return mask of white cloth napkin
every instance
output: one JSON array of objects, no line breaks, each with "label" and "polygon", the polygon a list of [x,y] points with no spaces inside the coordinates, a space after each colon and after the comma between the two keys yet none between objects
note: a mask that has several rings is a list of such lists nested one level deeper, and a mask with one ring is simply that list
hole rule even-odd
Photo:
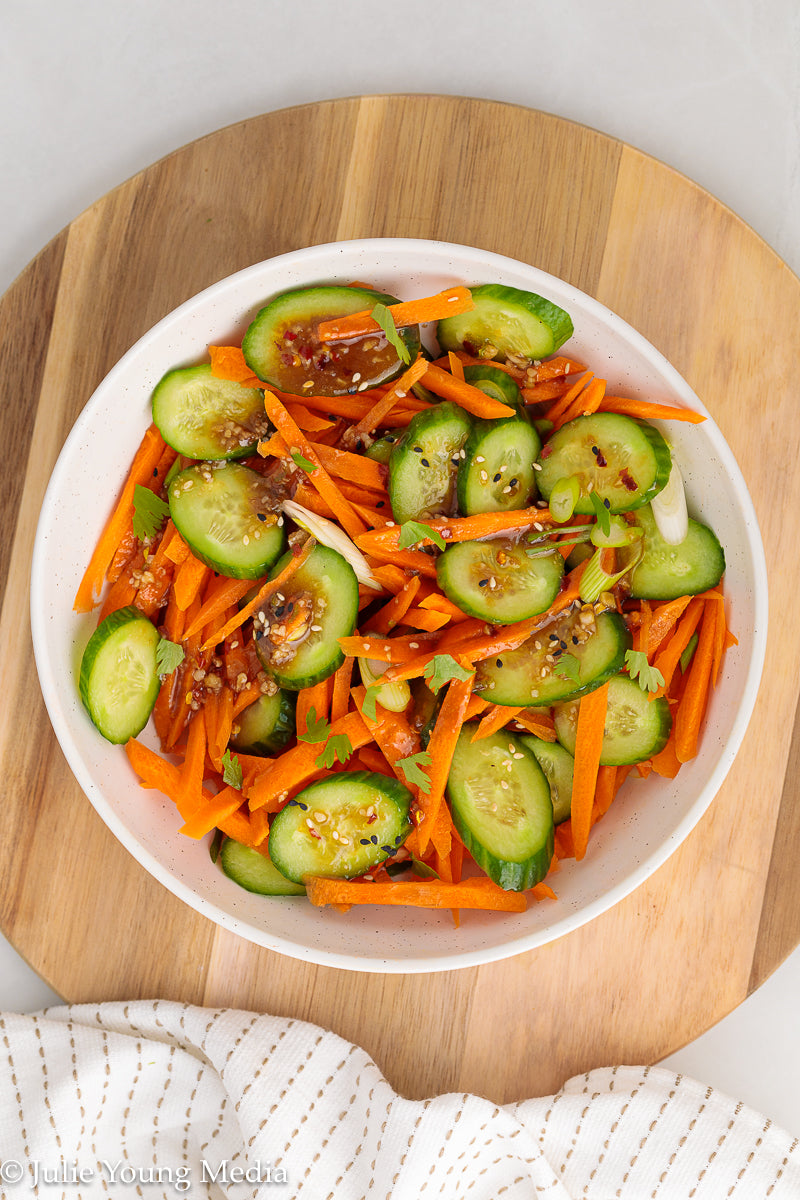
[{"label": "white cloth napkin", "polygon": [[662,1069],[631,1067],[596,1070],[568,1081],[557,1095],[500,1107],[474,1095],[450,1094],[413,1102],[396,1095],[366,1052],[329,1032],[303,1022],[234,1010],[212,1010],[161,1001],[55,1007],[33,1016],[0,1015],[0,1194],[4,1200],[33,1196],[65,1200],[201,1197],[405,1200],[519,1200],[542,1196],[546,1200],[673,1200],[780,1200],[800,1197],[800,1149],[798,1141],[757,1114],[712,1089]]}]

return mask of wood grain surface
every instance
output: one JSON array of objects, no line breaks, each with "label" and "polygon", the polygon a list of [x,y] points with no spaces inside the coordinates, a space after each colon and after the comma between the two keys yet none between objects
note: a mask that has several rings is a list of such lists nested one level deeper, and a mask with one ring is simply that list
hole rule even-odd
[{"label": "wood grain surface", "polygon": [[[800,573],[795,522],[800,509],[800,425],[795,396],[795,353],[800,341],[800,283],[771,250],[730,211],[676,172],[618,141],[543,113],[488,101],[415,95],[344,99],[268,114],[225,129],[170,155],[99,200],[47,246],[0,302],[0,424],[6,467],[0,475],[0,661],[4,665],[0,758],[4,868],[0,923],[7,937],[49,984],[70,1001],[157,997],[262,1010],[315,1021],[366,1047],[398,1090],[411,1098],[454,1089],[473,1091],[501,1102],[553,1091],[570,1075],[602,1064],[655,1062],[702,1032],[744,1000],[800,941],[800,813],[796,800],[800,745],[795,713],[800,687],[800,624],[792,618]],[[55,742],[39,693],[27,624],[29,561],[38,512],[52,465],[77,414],[111,366],[158,319],[202,288],[252,263],[295,248],[338,239],[382,235],[459,241],[518,258],[564,278],[614,309],[663,351],[706,402],[741,464],[756,504],[770,569],[771,629],[763,685],[746,740],[726,783],[697,829],[653,878],[610,912],[554,944],[498,964],[430,976],[360,975],[283,959],[219,929],[167,893],[114,841],[76,785]]]}]

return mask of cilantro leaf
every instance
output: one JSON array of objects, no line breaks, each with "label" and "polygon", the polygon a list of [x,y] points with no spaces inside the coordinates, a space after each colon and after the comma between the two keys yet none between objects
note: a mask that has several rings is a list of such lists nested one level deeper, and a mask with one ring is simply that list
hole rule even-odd
[{"label": "cilantro leaf", "polygon": [[560,678],[568,680],[576,683],[580,683],[580,662],[576,656],[570,653],[560,655],[558,659],[555,671],[556,675]]},{"label": "cilantro leaf", "polygon": [[348,735],[340,734],[330,737],[321,753],[315,760],[315,764],[319,767],[332,768],[337,760],[341,764],[346,763],[354,751]]},{"label": "cilantro leaf", "polygon": [[462,667],[455,658],[448,654],[435,655],[426,668],[424,674],[429,687],[434,692],[438,692],[443,685],[455,679],[464,681],[470,678],[473,672]]},{"label": "cilantro leaf", "polygon": [[226,750],[222,756],[223,772],[223,780],[225,784],[241,791],[243,780],[243,774],[240,759],[236,756],[231,756],[230,750]]},{"label": "cilantro leaf", "polygon": [[377,721],[376,704],[382,685],[378,684],[369,686],[366,690],[362,707],[362,711],[367,717],[373,721]]},{"label": "cilantro leaf", "polygon": [[407,782],[417,786],[427,794],[430,790],[431,782],[429,775],[420,768],[431,765],[432,761],[431,755],[427,752],[419,752],[397,760],[395,765],[401,769]]},{"label": "cilantro leaf", "polygon": [[625,661],[630,677],[636,680],[643,691],[654,692],[666,682],[661,672],[649,664],[647,656],[643,651],[627,650],[625,657]]},{"label": "cilantro leaf", "polygon": [[611,515],[609,509],[606,504],[598,495],[594,490],[588,494],[597,518],[597,524],[604,535],[609,536],[611,529]]},{"label": "cilantro leaf", "polygon": [[301,469],[307,473],[311,474],[317,470],[316,464],[304,457],[300,451],[295,448],[290,451],[293,462]]},{"label": "cilantro leaf", "polygon": [[329,735],[330,729],[329,723],[323,718],[318,719],[315,708],[311,707],[308,714],[306,732],[297,734],[298,740],[311,744],[317,744],[325,741]]},{"label": "cilantro leaf", "polygon": [[441,550],[446,549],[446,543],[440,532],[428,525],[417,521],[409,520],[401,524],[398,547],[403,549],[428,539],[432,541]]},{"label": "cilantro leaf", "polygon": [[392,314],[387,306],[379,303],[373,309],[370,315],[380,326],[389,342],[396,350],[400,359],[405,365],[409,365],[411,360],[408,348],[398,333]]},{"label": "cilantro leaf", "polygon": [[169,504],[149,488],[137,483],[134,489],[134,500],[133,531],[135,536],[141,540],[155,537],[162,527],[169,513]]},{"label": "cilantro leaf", "polygon": [[170,675],[180,664],[184,660],[185,654],[183,647],[179,644],[162,637],[159,641],[156,650],[156,659],[157,673],[162,676]]}]

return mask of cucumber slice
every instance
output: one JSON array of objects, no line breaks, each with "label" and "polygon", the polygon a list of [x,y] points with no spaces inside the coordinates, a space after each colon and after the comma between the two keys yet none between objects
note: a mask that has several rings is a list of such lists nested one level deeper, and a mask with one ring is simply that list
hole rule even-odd
[{"label": "cucumber slice", "polygon": [[157,384],[152,396],[153,420],[167,443],[181,454],[193,459],[218,461],[242,458],[254,452],[259,439],[265,437],[269,430],[262,391],[213,376],[210,363],[171,370]]},{"label": "cucumber slice", "polygon": [[141,732],[149,719],[160,688],[156,654],[160,636],[153,623],[135,607],[131,606],[116,611],[105,618],[91,636],[82,656],[79,677],[79,693],[92,721],[104,738],[113,743],[124,743]]},{"label": "cucumber slice", "polygon": [[[609,681],[608,704],[600,761],[601,765],[626,765],[644,761],[663,750],[669,737],[672,721],[668,702],[665,697],[652,698],[628,675],[616,675]],[[554,721],[559,742],[574,755],[579,701],[555,706]]]},{"label": "cucumber slice", "polygon": [[493,703],[518,707],[548,705],[578,696],[596,688],[623,669],[626,651],[631,647],[631,636],[623,618],[614,611],[603,611],[598,616],[589,604],[548,623],[519,648],[480,663],[476,675],[475,690]]},{"label": "cucumber slice", "polygon": [[238,751],[257,756],[269,757],[279,752],[295,734],[295,716],[296,696],[280,688],[274,695],[263,695],[243,710],[236,720],[238,731],[230,740],[230,745]]},{"label": "cucumber slice", "polygon": [[[378,303],[387,306],[397,303],[395,297],[367,288],[321,285],[286,292],[276,297],[260,310],[246,331],[242,344],[245,360],[257,377],[285,392],[300,396],[341,395],[376,386],[400,374],[404,366],[395,349],[382,332],[343,342],[321,343],[315,329],[321,320],[373,309]],[[419,326],[400,328],[398,332],[413,361],[420,349]]]},{"label": "cucumber slice", "polygon": [[269,846],[273,864],[289,879],[299,884],[310,874],[344,879],[359,876],[395,853],[412,829],[409,811],[412,793],[395,779],[376,773],[360,771],[336,773],[304,789],[277,814],[270,829]]},{"label": "cucumber slice", "polygon": [[217,572],[232,578],[255,579],[263,577],[284,549],[285,531],[269,508],[269,497],[266,482],[260,474],[238,463],[228,463],[221,466],[200,463],[178,474],[169,485],[168,496],[171,517],[177,529],[196,557]]},{"label": "cucumber slice", "polygon": [[559,592],[564,571],[564,560],[558,552],[531,557],[526,551],[526,543],[504,538],[490,540],[454,543],[437,559],[437,582],[446,595],[466,613],[495,624],[506,624],[529,618],[548,609]]},{"label": "cucumber slice", "polygon": [[594,492],[612,513],[639,508],[665,487],[671,471],[671,455],[665,440],[652,425],[623,415],[611,413],[595,413],[570,420],[546,442],[539,459],[538,486],[541,494],[547,501],[559,480],[576,477],[580,486],[580,495],[574,510],[577,514],[592,514],[594,510],[590,492]]},{"label": "cucumber slice", "polygon": [[366,457],[385,465],[388,465],[389,460],[393,450],[400,441],[402,437],[402,433],[390,432],[377,439],[372,445],[365,449],[364,453]]},{"label": "cucumber slice", "polygon": [[218,859],[224,873],[242,888],[257,894],[274,896],[305,895],[305,887],[288,879],[277,870],[267,853],[244,845],[229,838],[224,842]]},{"label": "cucumber slice", "polygon": [[573,324],[568,314],[553,303],[534,293],[497,284],[486,284],[470,289],[475,306],[470,312],[438,321],[437,337],[443,351],[463,349],[471,355],[506,361],[508,357],[533,361],[552,355],[573,334]]},{"label": "cucumber slice", "polygon": [[658,531],[651,509],[648,505],[636,513],[636,522],[644,532],[644,550],[642,559],[629,576],[630,595],[638,599],[667,600],[690,594],[698,594],[718,584],[725,570],[725,554],[712,529],[689,518],[687,535],[681,543],[674,545],[665,542]]},{"label": "cucumber slice", "polygon": [[[294,691],[311,686],[333,674],[345,659],[336,639],[353,634],[357,622],[359,594],[357,577],[349,563],[336,551],[318,542],[305,561],[294,573],[283,592],[276,593],[261,612],[253,617],[257,653],[264,667],[280,686]],[[275,578],[289,561],[290,551],[274,565],[271,575]]]},{"label": "cucumber slice", "polygon": [[390,455],[388,488],[394,519],[401,524],[408,520],[438,515],[452,515],[456,505],[456,478],[461,452],[472,429],[472,420],[464,410],[452,402],[444,402],[417,414],[410,423],[405,436]]},{"label": "cucumber slice", "polygon": [[554,846],[553,810],[547,780],[535,757],[519,738],[505,731],[471,742],[478,722],[464,724],[457,743],[448,778],[447,793],[455,826],[467,849],[487,875],[506,890],[526,890],[542,880],[549,870]]},{"label": "cucumber slice", "polygon": [[519,740],[533,752],[549,783],[555,824],[560,824],[571,815],[571,806],[574,766],[574,757],[564,746],[557,742],[548,742],[531,734],[519,735]]},{"label": "cucumber slice", "polygon": [[535,463],[541,450],[541,439],[533,426],[524,416],[480,422],[474,427],[464,446],[465,457],[459,462],[457,478],[457,494],[459,510],[465,515],[525,508],[535,499],[537,492]]},{"label": "cucumber slice", "polygon": [[463,369],[465,381],[476,387],[490,397],[508,405],[518,408],[522,408],[523,398],[519,387],[513,378],[505,371],[488,363],[465,365]]}]

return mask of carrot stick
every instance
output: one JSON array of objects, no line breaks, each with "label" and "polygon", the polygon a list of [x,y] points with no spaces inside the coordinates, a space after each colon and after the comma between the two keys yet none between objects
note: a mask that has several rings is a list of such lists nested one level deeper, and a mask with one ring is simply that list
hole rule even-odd
[{"label": "carrot stick", "polygon": [[572,794],[571,825],[576,859],[581,860],[586,852],[591,824],[593,805],[604,732],[609,686],[607,682],[596,690],[585,695],[580,699],[578,711]]},{"label": "carrot stick", "polygon": [[551,742],[557,740],[553,721],[547,712],[528,709],[522,709],[515,715],[515,721],[527,731],[542,740]]},{"label": "carrot stick", "polygon": [[386,417],[400,400],[406,397],[413,387],[425,373],[427,366],[426,360],[420,356],[399,378],[395,383],[368,411],[351,429],[350,434],[355,440],[365,434],[369,434],[382,425]]},{"label": "carrot stick", "polygon": [[688,595],[664,603],[652,609],[648,635],[647,644],[639,647],[651,655],[656,651],[675,625],[691,601],[692,597]]},{"label": "carrot stick", "polygon": [[292,556],[278,576],[265,582],[252,600],[227,621],[225,625],[203,643],[202,649],[207,650],[227,638],[265,604],[268,599],[278,591],[280,591],[308,557],[316,543],[314,539],[309,538]]},{"label": "carrot stick", "polygon": [[706,603],[697,645],[687,676],[685,688],[675,715],[675,753],[679,761],[684,763],[695,757],[701,724],[705,713],[713,666],[718,605]]},{"label": "carrot stick", "polygon": [[190,723],[185,757],[181,769],[181,786],[185,804],[192,812],[202,798],[207,743],[206,736],[205,713],[202,707],[193,714]]},{"label": "carrot stick", "polygon": [[[283,803],[289,792],[298,788],[321,769],[315,763],[321,752],[321,745],[299,742],[298,744],[272,760],[248,791],[247,798],[252,812],[268,804],[272,812]],[[348,737],[353,751],[373,740],[370,733],[358,712],[351,712],[330,727],[330,736],[342,735]]]},{"label": "carrot stick", "polygon": [[398,624],[429,632],[435,632],[449,623],[451,619],[449,612],[438,611],[420,607],[410,608],[400,619]]},{"label": "carrot stick", "polygon": [[344,655],[356,658],[368,658],[376,661],[402,664],[416,659],[419,655],[421,646],[434,645],[421,635],[417,639],[413,636],[396,636],[391,638],[373,635],[368,632],[362,636],[354,635],[337,639]]},{"label": "carrot stick", "polygon": [[264,393],[265,408],[268,416],[285,441],[291,453],[297,453],[314,465],[313,471],[309,472],[309,477],[316,488],[336,513],[340,522],[349,536],[354,537],[365,530],[364,523],[355,511],[352,505],[342,494],[322,464],[317,447],[306,438],[277,396],[267,388]]},{"label": "carrot stick", "polygon": [[593,372],[587,370],[567,390],[546,412],[546,418],[555,423],[571,405],[593,378]]},{"label": "carrot stick", "polygon": [[605,396],[600,404],[598,411],[605,412],[613,412],[644,419],[670,419],[698,424],[705,421],[706,417],[692,409],[664,405],[648,401],[614,396]]},{"label": "carrot stick", "polygon": [[[187,802],[182,785],[183,781],[181,769],[168,761],[133,737],[125,745],[126,753],[133,769],[139,777],[143,787],[160,791],[174,802],[183,820],[188,820],[199,798],[193,797]],[[211,795],[204,789],[204,798]]]},{"label": "carrot stick", "polygon": [[[467,312],[475,307],[469,288],[457,286],[428,297],[394,304],[387,307],[397,328],[435,321]],[[371,309],[319,322],[317,336],[321,342],[339,341],[383,332],[381,326],[371,315]]]},{"label": "carrot stick", "polygon": [[421,852],[424,853],[443,798],[455,748],[472,691],[474,675],[465,680],[454,679],[449,684],[429,742],[428,751],[432,760],[428,771],[430,782],[428,793],[420,793],[418,825],[417,830]]},{"label": "carrot stick", "polygon": [[231,786],[226,786],[221,792],[209,798],[204,798],[178,831],[193,839],[201,839],[222,821],[229,817],[242,806],[243,798],[239,790]]},{"label": "carrot stick", "polygon": [[525,893],[505,891],[486,877],[462,880],[458,883],[447,883],[436,879],[365,883],[313,876],[306,879],[307,894],[312,904],[319,906],[330,904],[344,906],[368,904],[399,905],[429,908],[470,909],[516,912],[524,912],[528,906]]},{"label": "carrot stick", "polygon": [[263,388],[263,382],[254,374],[245,361],[241,348],[237,346],[217,346],[211,345],[209,349],[212,373],[216,377],[240,383],[245,386],[250,387]]},{"label": "carrot stick", "polygon": [[608,810],[615,797],[617,789],[617,766],[599,765],[597,773],[597,780],[590,822],[594,825]]},{"label": "carrot stick", "polygon": [[485,419],[513,416],[515,411],[512,407],[487,395],[478,388],[455,377],[451,374],[432,363],[428,363],[426,371],[422,378],[423,385],[436,395],[456,403],[474,416]]},{"label": "carrot stick", "polygon": [[581,415],[586,415],[596,411],[600,406],[605,394],[606,384],[604,380],[594,377],[562,413],[553,422],[553,431],[558,430],[569,421]]},{"label": "carrot stick", "polygon": [[208,624],[225,613],[229,608],[238,603],[253,586],[253,580],[231,579],[222,576],[214,581],[210,596],[206,597],[193,621],[185,630],[184,637],[190,637],[199,632]]},{"label": "carrot stick", "polygon": [[370,620],[368,634],[386,634],[397,625],[408,611],[417,595],[421,584],[420,576],[409,577],[401,591],[392,597]]},{"label": "carrot stick", "polygon": [[670,684],[681,657],[699,622],[703,611],[703,600],[695,596],[690,602],[668,642],[662,645],[653,662],[653,666],[660,671],[664,679],[664,684],[658,691],[658,695],[664,694],[669,690]]},{"label": "carrot stick", "polygon": [[96,545],[77,591],[73,607],[77,612],[89,612],[98,603],[108,568],[133,516],[133,498],[136,485],[146,486],[158,464],[166,445],[155,425],[151,425],[146,432],[135,456],[121,493]]},{"label": "carrot stick", "polygon": [[312,708],[317,721],[328,720],[333,683],[331,676],[314,685],[300,690],[297,694],[296,711],[296,725],[298,735],[306,734],[308,726],[308,721]]},{"label": "carrot stick", "polygon": [[[529,507],[524,509],[476,514],[471,516],[450,518],[432,517],[425,522],[430,528],[439,533],[447,544],[515,533],[523,529],[532,528],[541,533],[553,522],[548,508]],[[392,551],[398,548],[401,530],[399,526],[395,525],[367,532],[356,538],[356,543],[365,554],[373,554],[379,551]],[[569,533],[570,525],[558,526],[558,532]],[[423,538],[421,544],[429,546],[433,544],[432,538]]]},{"label": "carrot stick", "polygon": [[465,382],[464,366],[458,355],[452,351],[449,351],[447,357],[449,369],[453,376],[463,382]]},{"label": "carrot stick", "polygon": [[198,598],[207,579],[211,572],[207,566],[190,553],[181,564],[176,573],[173,583],[175,599],[178,608],[185,612],[193,601]]},{"label": "carrot stick", "polygon": [[217,771],[221,773],[223,769],[222,757],[226,750],[231,737],[234,714],[234,695],[229,687],[224,686],[215,698],[213,726],[208,720],[209,704],[210,696],[206,702],[207,736],[209,757]]},{"label": "carrot stick", "polygon": [[471,738],[472,742],[483,739],[497,732],[521,712],[521,708],[508,707],[500,705],[490,705]]},{"label": "carrot stick", "polygon": [[334,724],[343,718],[349,710],[352,678],[355,661],[353,657],[346,657],[342,665],[338,668],[333,677],[333,686],[330,707],[330,723]]},{"label": "carrot stick", "polygon": [[308,433],[323,433],[336,427],[334,422],[313,412],[306,406],[299,403],[291,403],[286,401],[286,409],[296,422],[299,428]]},{"label": "carrot stick", "polygon": [[[361,488],[366,488],[385,494],[386,471],[383,465],[361,455],[314,442],[309,444],[313,446],[324,469],[332,476],[359,484]],[[263,457],[272,456],[284,458],[290,457],[288,445],[282,434],[275,434],[269,439],[259,444],[259,451]]]}]

